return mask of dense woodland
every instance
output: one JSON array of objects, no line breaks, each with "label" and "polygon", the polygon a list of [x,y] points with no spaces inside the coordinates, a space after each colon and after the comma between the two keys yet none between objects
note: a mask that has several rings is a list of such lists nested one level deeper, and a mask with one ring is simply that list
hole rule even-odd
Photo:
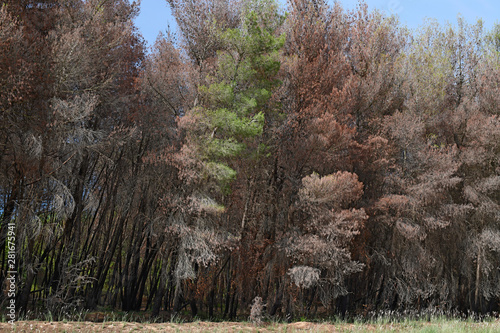
[{"label": "dense woodland", "polygon": [[[0,153],[1,280],[5,282],[7,270],[6,224],[16,222],[18,287],[16,303],[19,311],[60,314],[82,309],[149,310],[153,315],[182,313],[207,318],[248,318],[252,304],[272,318],[290,318],[361,314],[384,310],[498,311],[500,305],[500,25],[487,31],[480,20],[472,25],[461,18],[446,26],[429,19],[419,30],[409,30],[394,17],[387,17],[361,3],[353,11],[318,0],[290,0],[286,6],[271,0],[168,0],[179,29],[164,33],[149,52],[133,21],[139,5],[125,0],[3,0],[0,10]],[[9,299],[2,292],[0,301],[4,309]]]}]

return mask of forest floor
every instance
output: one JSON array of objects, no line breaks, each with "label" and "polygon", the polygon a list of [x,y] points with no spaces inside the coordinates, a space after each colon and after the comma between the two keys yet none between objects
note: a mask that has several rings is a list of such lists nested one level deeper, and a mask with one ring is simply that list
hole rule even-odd
[{"label": "forest floor", "polygon": [[99,323],[86,321],[76,322],[20,321],[13,325],[6,323],[0,323],[0,332],[77,332],[81,333],[94,332],[288,332],[409,332],[459,332],[500,332],[500,319],[480,322],[438,319],[429,321],[405,321],[397,323],[384,322],[376,323],[325,323],[298,322],[289,324],[279,323],[265,323],[259,326],[248,322],[206,322],[200,321],[189,323],[145,323],[112,321]]}]

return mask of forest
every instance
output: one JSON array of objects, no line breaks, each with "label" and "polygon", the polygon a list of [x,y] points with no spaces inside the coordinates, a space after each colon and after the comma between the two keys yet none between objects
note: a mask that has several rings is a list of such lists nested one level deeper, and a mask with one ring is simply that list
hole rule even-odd
[{"label": "forest", "polygon": [[126,0],[3,0],[0,9],[0,269],[3,291],[0,295],[2,311],[9,305],[8,276],[16,271],[15,311],[60,315],[86,308],[176,314],[215,319],[247,318],[259,311],[272,318],[307,318],[386,311],[422,311],[430,309],[462,313],[490,313],[500,308],[500,24],[486,30],[481,20],[471,24],[460,17],[453,23],[443,25],[431,19],[415,31],[361,2],[352,10],[320,0],[289,0],[287,4],[270,0],[167,0],[179,28],[161,34],[150,51],[134,23],[140,4]]}]

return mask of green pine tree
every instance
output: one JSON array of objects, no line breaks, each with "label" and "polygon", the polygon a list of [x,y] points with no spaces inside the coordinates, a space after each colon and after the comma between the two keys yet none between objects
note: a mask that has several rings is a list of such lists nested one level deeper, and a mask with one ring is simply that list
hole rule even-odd
[{"label": "green pine tree", "polygon": [[218,52],[217,64],[213,73],[207,77],[208,84],[199,87],[201,105],[192,111],[197,121],[191,135],[191,142],[196,145],[203,170],[202,172],[204,179],[215,184],[216,189],[224,194],[229,192],[231,182],[235,179],[237,173],[231,165],[235,159],[258,159],[260,155],[265,153],[266,147],[261,142],[267,113],[272,112],[269,103],[273,90],[281,83],[276,77],[280,68],[279,51],[284,46],[285,34],[276,37],[276,31],[285,18],[277,12],[278,5],[271,1],[255,1],[249,3],[243,14],[240,27],[219,32],[224,48]]}]

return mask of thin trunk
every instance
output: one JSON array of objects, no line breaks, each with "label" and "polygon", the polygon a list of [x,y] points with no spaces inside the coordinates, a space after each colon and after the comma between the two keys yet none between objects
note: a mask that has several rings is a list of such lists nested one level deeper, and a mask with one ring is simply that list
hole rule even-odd
[{"label": "thin trunk", "polygon": [[[166,289],[168,285],[168,278],[167,269],[169,268],[165,261],[164,261],[160,263],[161,267],[159,286],[153,301],[152,308],[152,317],[156,317],[158,316],[161,309],[162,300],[165,295]],[[167,258],[169,257],[168,255]]]},{"label": "thin trunk", "polygon": [[178,313],[180,311],[181,307],[181,299],[182,295],[181,288],[181,280],[178,278],[176,278],[175,293],[174,291],[173,311],[174,313]]},{"label": "thin trunk", "polygon": [[482,249],[480,248],[479,247],[477,261],[476,274],[475,293],[474,299],[474,303],[476,310],[479,310],[479,300],[480,280],[480,273],[481,267],[482,253]]}]

